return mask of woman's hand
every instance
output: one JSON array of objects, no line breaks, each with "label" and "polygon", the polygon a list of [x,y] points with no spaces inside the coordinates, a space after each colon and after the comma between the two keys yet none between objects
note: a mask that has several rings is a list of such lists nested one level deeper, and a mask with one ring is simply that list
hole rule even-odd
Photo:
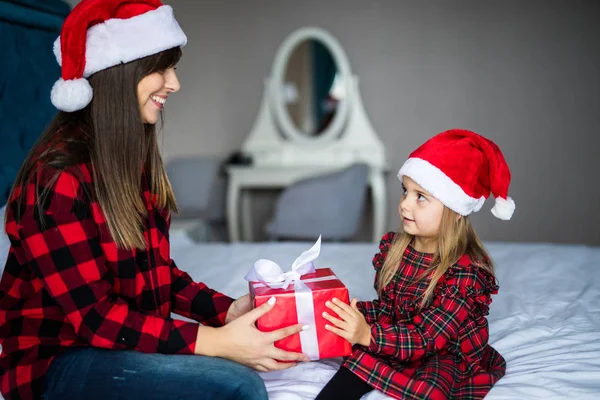
[{"label": "woman's hand", "polygon": [[250,311],[252,307],[249,294],[245,294],[247,295],[242,296],[233,302],[230,306],[227,313],[225,320],[225,325],[231,322]]},{"label": "woman's hand", "polygon": [[263,372],[286,369],[296,365],[297,361],[310,361],[306,355],[282,350],[275,347],[274,342],[299,332],[303,330],[303,326],[298,324],[270,332],[261,332],[255,327],[255,322],[274,307],[275,298],[271,298],[269,301],[237,318],[223,327],[215,328],[201,325],[198,332],[195,353],[229,359]]},{"label": "woman's hand", "polygon": [[335,326],[326,325],[325,328],[347,340],[352,344],[360,344],[367,347],[370,345],[371,337],[371,328],[360,311],[356,307],[357,300],[353,299],[350,305],[349,305],[335,298],[331,302],[327,301],[326,306],[336,313],[342,319],[338,319],[325,311],[322,316]]}]

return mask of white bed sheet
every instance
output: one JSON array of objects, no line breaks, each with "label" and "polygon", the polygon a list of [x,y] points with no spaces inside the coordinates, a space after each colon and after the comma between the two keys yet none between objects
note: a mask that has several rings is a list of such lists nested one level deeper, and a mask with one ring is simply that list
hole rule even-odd
[{"label": "white bed sheet", "polygon": [[[501,291],[494,298],[489,317],[490,327],[490,342],[507,360],[507,373],[489,393],[487,399],[600,399],[600,248],[574,245],[493,243],[485,244],[496,264]],[[260,258],[272,259],[286,269],[301,252],[311,246],[306,243],[197,244],[181,235],[172,235],[172,256],[180,268],[188,272],[194,279],[204,282],[213,288],[235,297],[247,293],[247,283],[242,279],[254,261]],[[316,267],[331,267],[350,290],[350,295],[362,300],[369,300],[375,297],[371,259],[377,248],[377,244],[336,244],[324,243]],[[323,360],[318,362],[306,363],[282,372],[262,373],[271,399],[312,400],[339,367],[339,360]],[[373,392],[364,397],[369,400],[385,399],[381,393]]]}]

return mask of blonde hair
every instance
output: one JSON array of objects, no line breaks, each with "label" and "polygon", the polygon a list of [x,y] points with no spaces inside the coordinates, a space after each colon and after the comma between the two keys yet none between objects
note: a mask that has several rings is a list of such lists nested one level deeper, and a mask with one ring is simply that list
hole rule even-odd
[{"label": "blonde hair", "polygon": [[[469,255],[471,262],[494,276],[494,265],[478,236],[472,226],[468,217],[463,216],[459,218],[457,213],[444,206],[437,242],[437,249],[428,268],[417,280],[429,278],[429,284],[423,295],[420,307],[424,307],[431,299],[438,281],[448,270],[452,266],[465,254]],[[390,282],[400,267],[403,256],[407,247],[413,242],[414,236],[404,232],[400,232],[395,235],[378,278],[377,287],[379,294]]]}]

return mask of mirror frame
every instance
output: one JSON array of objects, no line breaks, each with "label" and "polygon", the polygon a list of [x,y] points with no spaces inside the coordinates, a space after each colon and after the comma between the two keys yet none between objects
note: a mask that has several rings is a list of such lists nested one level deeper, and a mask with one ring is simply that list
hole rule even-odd
[{"label": "mirror frame", "polygon": [[[309,145],[321,145],[337,140],[348,119],[351,101],[351,72],[349,63],[341,45],[336,38],[323,29],[314,27],[306,27],[297,30],[291,34],[283,41],[278,50],[272,66],[270,96],[271,104],[276,122],[285,136],[292,141]],[[318,40],[330,51],[338,69],[345,88],[346,96],[340,100],[336,113],[330,125],[321,133],[317,136],[309,136],[297,128],[291,119],[286,107],[281,88],[284,83],[285,74],[288,60],[297,46],[305,40]]]}]

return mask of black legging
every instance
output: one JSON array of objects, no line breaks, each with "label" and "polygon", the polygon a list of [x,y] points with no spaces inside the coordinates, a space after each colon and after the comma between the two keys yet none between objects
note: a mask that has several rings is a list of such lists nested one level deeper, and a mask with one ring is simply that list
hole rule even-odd
[{"label": "black legging", "polygon": [[315,400],[336,400],[341,399],[348,400],[359,399],[367,393],[373,390],[373,388],[349,370],[347,368],[341,367],[338,371],[318,395]]}]

